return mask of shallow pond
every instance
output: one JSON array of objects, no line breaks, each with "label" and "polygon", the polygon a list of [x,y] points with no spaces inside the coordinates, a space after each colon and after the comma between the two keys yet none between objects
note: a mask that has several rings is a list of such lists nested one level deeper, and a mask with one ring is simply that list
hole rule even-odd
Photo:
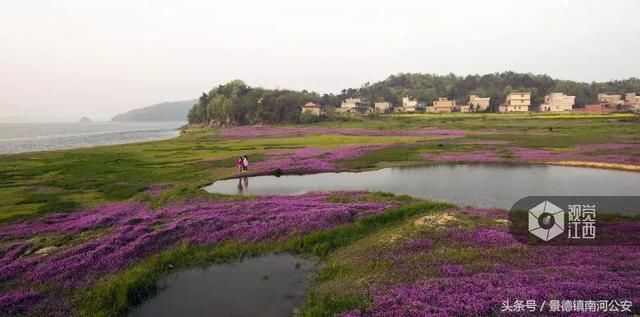
[{"label": "shallow pond", "polygon": [[387,168],[378,170],[355,173],[351,172],[310,174],[311,175],[263,176],[218,181],[204,188],[211,193],[262,195],[267,194],[298,194],[310,191],[331,190],[362,190],[391,192],[397,194],[407,194],[416,197],[447,201],[462,205],[471,205],[481,207],[495,207],[508,209],[520,199],[526,196],[567,195],[613,195],[620,196],[640,194],[640,173],[612,170],[559,166],[529,165],[451,164],[414,167]]},{"label": "shallow pond", "polygon": [[158,284],[159,291],[158,295],[147,301],[128,315],[138,317],[183,316],[291,316],[294,308],[301,306],[304,301],[306,288],[309,286],[310,276],[315,270],[316,265],[314,261],[285,254],[272,254],[259,257],[249,258],[233,263],[211,265],[204,269],[193,269],[175,272],[160,280]]}]

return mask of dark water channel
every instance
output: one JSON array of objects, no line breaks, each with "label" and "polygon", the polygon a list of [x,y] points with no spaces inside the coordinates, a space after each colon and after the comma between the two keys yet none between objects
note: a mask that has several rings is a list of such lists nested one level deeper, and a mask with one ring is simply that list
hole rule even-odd
[{"label": "dark water channel", "polygon": [[304,304],[305,292],[309,286],[311,274],[315,272],[316,265],[314,261],[285,254],[272,254],[259,257],[248,258],[238,262],[212,265],[204,269],[200,268],[174,272],[158,282],[159,293],[130,313],[129,316],[142,317],[185,316],[193,317],[202,316],[279,316],[291,316],[294,309]]}]

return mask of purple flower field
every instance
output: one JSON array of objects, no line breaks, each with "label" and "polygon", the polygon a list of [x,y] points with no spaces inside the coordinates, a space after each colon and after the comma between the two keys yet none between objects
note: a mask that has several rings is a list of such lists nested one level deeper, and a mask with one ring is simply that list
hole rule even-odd
[{"label": "purple flower field", "polygon": [[[567,161],[574,161],[640,165],[640,146],[635,144],[615,143],[578,145],[575,149],[562,151],[558,151],[543,149],[538,149],[519,147],[500,147],[501,143],[487,142],[475,143],[471,145],[479,145],[494,146],[494,149],[465,152],[448,152],[428,153],[423,155],[424,160],[435,162],[454,162],[477,163],[520,162],[530,162],[537,163]],[[503,150],[511,153],[511,156],[502,156],[495,150]]]},{"label": "purple flower field", "polygon": [[460,138],[466,135],[465,130],[447,129],[433,129],[429,128],[400,130],[376,130],[353,128],[327,128],[315,127],[293,128],[262,126],[242,126],[240,127],[224,128],[220,130],[219,136],[223,138],[230,139],[261,138],[272,137],[295,136],[327,134],[354,136],[408,136],[425,137],[448,138]]},{"label": "purple flower field", "polygon": [[270,152],[266,160],[254,163],[252,168],[257,171],[264,173],[272,172],[279,169],[283,172],[291,173],[310,172],[326,172],[339,171],[344,170],[334,163],[341,160],[354,159],[367,152],[379,150],[391,146],[387,144],[381,144],[379,145],[361,145],[343,146],[331,150],[320,148],[305,148],[292,151],[294,152],[277,150]]},{"label": "purple flower field", "polygon": [[[349,223],[366,216],[380,213],[393,206],[393,203],[357,200],[365,192],[341,192],[343,196],[352,198],[346,203],[334,203],[326,201],[331,193],[315,193],[292,197],[288,196],[270,196],[249,200],[214,202],[197,202],[175,205],[159,210],[152,210],[144,203],[122,203],[103,206],[90,211],[47,215],[38,219],[21,221],[13,224],[3,225],[0,229],[0,240],[3,244],[0,248],[0,283],[12,286],[0,290],[0,315],[18,312],[30,313],[23,309],[51,296],[36,290],[47,285],[57,285],[69,289],[86,286],[100,277],[118,271],[151,255],[184,243],[199,244],[213,244],[229,240],[247,242],[273,241],[320,230],[325,230]],[[77,237],[96,230],[103,232],[95,239],[77,243],[48,254],[39,254],[30,241],[35,237]],[[54,302],[63,301],[58,298]]]},{"label": "purple flower field", "polygon": [[639,146],[635,144],[613,143],[607,143],[603,144],[590,144],[577,146],[575,150],[571,151],[562,151],[562,152],[540,149],[517,148],[511,149],[518,160],[530,162],[553,161],[582,161],[608,163],[627,164],[635,165],[640,164],[640,158],[634,154],[640,150]]},{"label": "purple flower field", "polygon": [[[446,266],[444,277],[391,286],[374,291],[372,307],[363,312],[353,311],[342,316],[475,316],[494,315],[500,313],[501,302],[508,300],[534,300],[540,305],[543,301],[558,300],[597,300],[604,299],[629,300],[636,304],[640,299],[640,281],[637,273],[627,273],[613,272],[600,267],[582,266],[573,267],[562,263],[562,255],[553,252],[561,262],[538,268],[518,268],[498,266],[486,272],[465,276],[463,269],[452,266]],[[581,252],[587,255],[597,251],[585,250]]]},{"label": "purple flower field", "polygon": [[[373,300],[371,306],[363,310],[350,310],[340,316],[474,316],[497,315],[501,313],[501,305],[504,301],[535,300],[538,305],[551,300],[603,300],[632,301],[635,313],[640,299],[640,246],[534,246],[522,245],[509,234],[505,225],[478,225],[474,228],[464,228],[453,224],[437,230],[430,229],[409,240],[398,243],[391,247],[372,246],[368,254],[357,256],[354,262],[356,266],[377,267],[376,263],[392,263],[382,275],[387,276],[367,289],[359,289],[358,294],[369,294]],[[506,214],[487,210],[460,209],[446,211],[460,217],[488,215],[495,219],[502,219]],[[637,226],[627,226],[623,224],[617,230],[637,230]]]}]

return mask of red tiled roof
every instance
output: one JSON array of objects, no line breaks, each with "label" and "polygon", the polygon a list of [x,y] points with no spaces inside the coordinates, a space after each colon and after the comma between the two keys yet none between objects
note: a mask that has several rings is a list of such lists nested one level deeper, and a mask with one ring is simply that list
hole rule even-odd
[{"label": "red tiled roof", "polygon": [[301,107],[308,108],[320,108],[321,106],[312,102],[309,102],[305,104]]}]

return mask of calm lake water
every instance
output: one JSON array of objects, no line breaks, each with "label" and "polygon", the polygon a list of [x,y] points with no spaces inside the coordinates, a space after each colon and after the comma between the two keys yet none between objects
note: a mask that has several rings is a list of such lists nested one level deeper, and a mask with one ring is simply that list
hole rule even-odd
[{"label": "calm lake water", "polygon": [[406,194],[416,197],[452,202],[461,206],[495,207],[508,209],[520,199],[527,196],[568,195],[594,195],[615,196],[640,195],[640,173],[610,170],[559,166],[496,165],[474,164],[470,165],[452,164],[415,167],[392,168],[356,173],[324,173],[308,175],[272,176],[251,177],[239,184],[240,180],[236,179],[218,181],[204,188],[210,192],[229,194],[250,194],[254,195],[275,194],[299,194],[310,191],[331,190],[362,190],[391,192],[397,194]]},{"label": "calm lake water", "polygon": [[199,316],[291,316],[294,308],[303,304],[306,289],[309,285],[309,277],[315,270],[315,262],[285,254],[272,254],[266,256],[251,258],[235,263],[213,265],[205,269],[194,269],[175,272],[160,280],[157,285],[160,291],[157,296],[147,301],[130,313],[130,316],[141,317],[186,316],[194,317]]},{"label": "calm lake water", "polygon": [[175,129],[185,124],[182,122],[93,122],[91,123],[41,123],[7,124],[0,123],[0,154],[6,154],[55,150],[86,147],[102,145],[109,145],[131,143],[172,138],[180,133]]}]

